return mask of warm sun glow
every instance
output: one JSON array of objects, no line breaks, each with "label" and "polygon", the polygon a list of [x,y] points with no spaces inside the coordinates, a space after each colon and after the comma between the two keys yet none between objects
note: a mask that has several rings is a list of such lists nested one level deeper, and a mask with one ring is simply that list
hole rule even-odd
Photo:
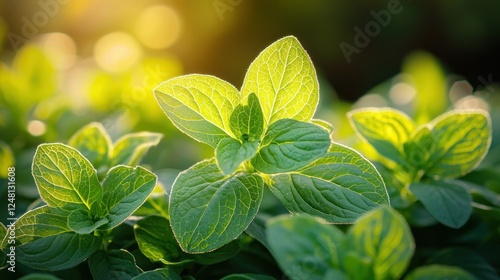
[{"label": "warm sun glow", "polygon": [[160,5],[156,5],[148,8],[141,12],[135,23],[135,34],[142,44],[150,48],[157,49],[164,49],[174,44],[177,40],[180,34],[181,24],[180,18],[177,12],[168,6]]},{"label": "warm sun glow", "polygon": [[100,67],[111,72],[124,72],[131,69],[131,67],[137,63],[142,53],[139,45],[133,37],[125,33],[119,32],[106,35],[99,39],[94,48],[95,60]]},{"label": "warm sun glow", "polygon": [[39,43],[46,54],[53,64],[55,68],[62,70],[70,68],[75,62],[77,49],[74,40],[69,36],[67,34],[55,32],[56,33],[49,33],[42,35],[38,38]]}]

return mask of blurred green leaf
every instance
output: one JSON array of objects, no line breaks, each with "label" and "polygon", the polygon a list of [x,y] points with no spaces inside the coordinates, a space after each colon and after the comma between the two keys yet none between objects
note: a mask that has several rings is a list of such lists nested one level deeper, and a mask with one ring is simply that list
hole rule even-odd
[{"label": "blurred green leaf", "polygon": [[8,178],[9,168],[14,168],[15,166],[15,161],[14,156],[11,149],[10,148],[6,143],[0,140],[0,178]]},{"label": "blurred green leaf", "polygon": [[281,119],[288,118],[295,119],[301,121],[309,121],[315,113],[319,98],[319,87],[315,69],[308,55],[296,38],[292,36],[287,36],[275,42],[262,51],[251,64],[246,74],[241,91],[243,99],[244,98],[254,92],[260,101],[264,118],[264,127],[267,127],[274,122]]},{"label": "blurred green leaf", "polygon": [[445,74],[437,59],[428,53],[419,51],[411,54],[404,60],[402,73],[407,75],[407,82],[411,84],[416,90],[416,96],[413,103],[414,109],[415,111],[414,118],[417,124],[423,124],[429,122],[447,109],[448,105],[447,87]]},{"label": "blurred green leaf", "polygon": [[232,136],[230,125],[230,116],[234,109],[238,104],[240,100],[240,94],[236,88],[228,83],[218,78],[212,76],[195,74],[177,77],[164,82],[155,88],[154,91],[157,101],[165,113],[178,129],[195,139],[199,141],[207,144],[215,148],[221,139]]},{"label": "blurred green leaf", "polygon": [[420,267],[412,271],[409,275],[404,278],[404,280],[440,280],[444,279],[465,280],[476,280],[476,278],[463,269],[456,267],[441,265],[430,265],[426,266]]},{"label": "blurred green leaf", "polygon": [[67,144],[78,150],[86,158],[91,162],[96,169],[98,169],[102,166],[107,164],[113,149],[113,145],[109,135],[104,128],[101,123],[93,122],[87,125],[86,125],[73,134]]},{"label": "blurred green leaf", "polygon": [[144,203],[144,202],[153,190],[157,181],[156,175],[145,169],[139,166],[133,167],[120,165],[111,169],[103,182],[103,187],[104,191],[103,198],[103,202],[107,207],[109,223],[105,224],[101,229],[110,229],[116,226],[122,222]]},{"label": "blurred green leaf", "polygon": [[280,119],[269,126],[259,146],[259,150],[251,162],[254,168],[261,172],[269,174],[284,172],[295,170],[308,164],[326,153],[330,145],[331,141],[328,132],[321,127],[314,124],[291,119]]},{"label": "blurred green leaf", "polygon": [[271,251],[280,266],[287,276],[293,279],[318,279],[323,280],[325,275],[330,268],[335,268],[340,267],[344,256],[341,245],[345,237],[341,231],[333,226],[321,223],[313,217],[307,216],[281,216],[269,220],[266,232]]},{"label": "blurred green leaf", "polygon": [[485,156],[491,143],[491,121],[489,116],[486,112],[478,111],[452,111],[439,117],[432,122],[433,125],[431,133],[436,142],[437,147],[436,152],[432,154],[429,165],[426,172],[427,176],[437,176],[445,178],[454,178],[467,173],[479,165]]},{"label": "blurred green leaf", "polygon": [[158,144],[163,136],[159,133],[143,132],[137,133],[131,133],[124,136],[117,140],[114,144],[111,160],[110,166],[113,166],[121,164],[132,166],[134,166],[138,164],[140,160],[148,150],[150,147],[158,145]]},{"label": "blurred green leaf", "polygon": [[[367,270],[372,270],[374,279],[398,279],[405,271],[413,255],[415,245],[411,231],[403,216],[388,206],[382,206],[362,216],[349,230],[346,236],[345,244],[345,248],[356,252],[356,256],[362,260],[366,260],[366,266],[353,267],[349,271],[349,275],[355,279],[366,279],[363,273]],[[347,265],[348,260],[345,260],[344,265]],[[353,277],[356,275],[360,277]]]},{"label": "blurred green leaf", "polygon": [[241,173],[229,177],[221,173],[214,159],[198,162],[189,169],[179,174],[172,188],[170,203],[171,224],[174,234],[182,249],[189,253],[201,253],[214,250],[229,242],[238,236],[246,229],[257,213],[263,196],[263,180],[258,175]]},{"label": "blurred green leaf", "polygon": [[388,108],[371,108],[367,109],[363,108],[348,112],[348,117],[353,127],[359,135],[369,143],[383,156],[395,162],[401,162],[403,150],[403,144],[410,139],[410,135],[415,129],[415,125],[409,117],[400,111]]},{"label": "blurred green leaf", "polygon": [[358,153],[351,149],[339,144],[332,144],[329,153],[318,159],[308,166],[296,172],[273,175],[270,189],[291,213],[305,213],[317,216],[334,223],[352,223],[362,214],[382,204],[389,203],[388,195],[383,181],[380,175],[372,164]]},{"label": "blurred green leaf", "polygon": [[136,266],[135,259],[128,251],[122,249],[120,250],[98,251],[89,258],[88,264],[94,280],[115,280],[130,279],[140,274],[140,269]]},{"label": "blurred green leaf", "polygon": [[213,251],[202,254],[194,254],[193,257],[196,263],[204,265],[210,265],[224,261],[230,259],[238,254],[240,250],[239,242],[238,240],[234,240],[229,243]]},{"label": "blurred green leaf", "polygon": [[421,202],[433,217],[446,226],[453,228],[459,228],[465,224],[469,218],[472,211],[471,201],[472,202],[470,194],[460,185],[452,182],[438,181],[430,181],[426,182],[412,183],[409,188]]}]

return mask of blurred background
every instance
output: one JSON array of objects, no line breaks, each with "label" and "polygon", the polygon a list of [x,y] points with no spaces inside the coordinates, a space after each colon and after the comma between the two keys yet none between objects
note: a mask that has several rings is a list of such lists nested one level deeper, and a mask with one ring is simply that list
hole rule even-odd
[{"label": "blurred background", "polygon": [[[482,108],[490,111],[495,129],[491,154],[498,154],[496,119],[499,111],[500,57],[500,4],[499,0],[467,1],[463,0],[421,1],[402,0],[376,1],[333,1],[193,0],[89,1],[49,0],[27,1],[0,1],[0,162],[2,173],[10,166],[30,166],[35,147],[42,142],[65,142],[82,126],[92,121],[102,122],[114,140],[128,132],[145,130],[162,132],[165,136],[160,145],[147,154],[145,161],[154,171],[164,168],[185,169],[201,159],[213,156],[213,150],[179,133],[161,111],[152,94],[152,88],[161,82],[175,76],[192,73],[211,74],[227,80],[239,89],[248,66],[263,49],[280,38],[289,35],[295,35],[309,54],[316,68],[320,83],[321,101],[317,116],[332,123],[335,130],[334,140],[361,148],[344,115],[351,108],[366,106],[391,106],[403,110],[422,123],[452,108]],[[33,186],[29,168],[19,169],[20,182]],[[25,196],[37,198],[36,190],[32,186]],[[500,163],[498,157],[490,157],[489,164]]]}]

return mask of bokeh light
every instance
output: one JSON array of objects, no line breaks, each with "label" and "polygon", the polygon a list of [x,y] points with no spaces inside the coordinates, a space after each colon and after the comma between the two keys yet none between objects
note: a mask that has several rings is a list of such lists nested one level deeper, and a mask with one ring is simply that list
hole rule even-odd
[{"label": "bokeh light", "polygon": [[141,56],[142,52],[140,46],[132,36],[126,33],[120,32],[114,32],[106,35],[99,39],[95,45],[94,50],[95,61],[103,69],[114,73],[125,72],[129,70],[137,63]]},{"label": "bokeh light", "polygon": [[61,70],[65,70],[69,68],[75,64],[76,58],[77,49],[74,41],[71,37],[66,34],[62,33],[54,32],[40,35],[37,39],[38,42],[55,68]]},{"label": "bokeh light", "polygon": [[164,5],[156,5],[147,8],[140,13],[135,23],[135,34],[141,43],[150,48],[155,49],[163,49],[169,47],[175,43],[179,37],[181,30],[181,21],[177,12],[173,9]]}]

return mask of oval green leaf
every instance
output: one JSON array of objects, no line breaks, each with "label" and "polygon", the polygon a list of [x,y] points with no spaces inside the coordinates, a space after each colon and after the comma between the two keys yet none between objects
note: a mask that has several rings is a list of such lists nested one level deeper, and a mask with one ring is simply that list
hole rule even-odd
[{"label": "oval green leaf", "polygon": [[119,165],[111,169],[103,182],[104,193],[103,196],[103,203],[107,206],[108,214],[106,217],[109,221],[102,229],[110,229],[118,225],[122,222],[136,210],[141,206],[151,193],[156,185],[157,179],[156,175],[140,166],[132,167]]},{"label": "oval green leaf", "polygon": [[354,276],[367,271],[373,271],[374,279],[399,279],[406,269],[413,255],[415,245],[410,228],[402,215],[388,206],[382,206],[364,215],[350,228],[346,236],[345,248],[349,250],[355,251],[359,259],[366,260],[367,267],[355,267],[348,273],[353,279],[361,279]]},{"label": "oval green leaf", "polygon": [[239,104],[232,113],[230,117],[230,126],[232,131],[235,135],[237,139],[244,142],[247,141],[251,142],[260,140],[261,137],[264,130],[264,122],[263,115],[260,103],[255,93],[251,93],[248,97],[245,105]]},{"label": "oval green leaf", "polygon": [[177,128],[196,140],[207,144],[215,148],[221,139],[232,136],[230,129],[230,116],[234,109],[238,104],[240,100],[240,94],[236,88],[230,84],[218,78],[212,76],[195,74],[177,77],[164,82],[154,89],[154,93],[157,101],[165,113]]},{"label": "oval green leaf", "polygon": [[89,210],[93,213],[96,213],[90,206],[96,201],[101,201],[103,190],[98,180],[96,172],[92,165],[82,154],[72,147],[62,144],[57,143],[55,144],[42,144],[38,146],[33,160],[32,173],[41,197],[49,206],[63,208],[72,210],[78,208]]},{"label": "oval green leaf", "polygon": [[203,161],[193,166],[189,169],[179,174],[172,188],[170,199],[170,211],[172,229],[177,240],[183,250],[189,253],[203,253],[215,250],[239,236],[248,226],[255,216],[261,203],[263,192],[263,179],[255,174],[240,173],[232,176],[226,176],[221,173],[213,158],[212,160]]},{"label": "oval green leaf", "polygon": [[349,112],[348,115],[351,125],[360,137],[369,143],[383,156],[395,162],[400,162],[402,158],[403,144],[409,139],[411,134],[415,129],[415,125],[409,117],[400,111],[389,108],[363,108]]},{"label": "oval green leaf", "polygon": [[215,151],[215,156],[219,167],[223,173],[227,175],[233,173],[241,163],[248,159],[252,157],[256,154],[258,146],[258,141],[252,142],[241,142],[235,139],[231,138],[227,138],[220,141]]},{"label": "oval green leaf", "polygon": [[288,36],[277,41],[269,46],[259,54],[257,58],[252,62],[246,74],[241,91],[243,99],[252,93],[256,94],[261,103],[264,120],[264,128],[278,120],[285,118],[289,118],[304,121],[309,121],[314,114],[319,100],[319,87],[315,69],[308,55],[296,38],[292,36]]},{"label": "oval green leaf", "polygon": [[73,231],[79,234],[87,234],[91,233],[99,227],[109,222],[105,217],[96,221],[95,221],[89,212],[81,209],[78,209],[73,211],[69,214],[67,219],[68,221],[68,227]]},{"label": "oval green leaf", "polygon": [[388,195],[383,181],[380,175],[372,164],[357,152],[344,146],[334,143],[331,148],[329,153],[315,161],[308,166],[299,171],[285,174],[280,174],[272,176],[271,190],[291,213],[305,213],[320,217],[331,223],[352,223],[362,214],[380,205],[389,203]]},{"label": "oval green leaf", "polygon": [[441,181],[431,181],[427,182],[412,183],[410,186],[410,191],[418,198],[433,217],[446,226],[453,228],[459,228],[465,224],[471,215],[472,209],[471,203],[472,199],[470,195],[463,186],[456,183]]},{"label": "oval green leaf", "polygon": [[68,143],[68,145],[78,150],[86,158],[91,162],[96,169],[107,164],[113,147],[110,137],[100,122],[93,122],[86,125],[73,134]]},{"label": "oval green leaf", "polygon": [[149,216],[138,221],[134,227],[135,238],[141,252],[152,261],[155,262],[159,261],[167,264],[171,264],[177,262],[182,253],[172,232],[169,221],[166,218],[158,216]]},{"label": "oval green leaf", "polygon": [[148,150],[150,148],[157,145],[161,141],[162,135],[158,133],[146,132],[140,132],[138,133],[131,133],[124,136],[117,140],[114,144],[110,166],[120,165],[121,164],[126,165],[133,166],[137,165]]},{"label": "oval green leaf", "polygon": [[68,232],[52,236],[41,238],[29,243],[21,245],[16,247],[16,259],[22,263],[32,268],[42,270],[64,270],[75,266],[81,263],[98,250],[102,242],[101,238],[92,234],[84,235],[80,235],[72,232]]},{"label": "oval green leaf", "polygon": [[433,127],[431,132],[433,137],[437,142],[437,147],[436,152],[432,154],[431,160],[432,164],[425,173],[429,176],[447,178],[456,178],[465,174],[476,168],[486,155],[491,142],[491,121],[487,112],[481,111],[455,111],[443,115],[432,122]]},{"label": "oval green leaf", "polygon": [[293,171],[310,163],[321,156],[325,155],[331,143],[331,140],[328,131],[317,125],[310,123],[289,119],[282,119],[270,125],[260,144],[258,152],[251,161],[254,168],[261,172],[269,174]]},{"label": "oval green leaf", "polygon": [[341,245],[344,241],[345,235],[338,229],[330,225],[320,223],[315,217],[305,216],[281,216],[269,220],[266,231],[269,244],[271,251],[279,265],[286,275],[292,279],[314,279],[323,280],[326,273],[332,268],[339,268],[343,258]]},{"label": "oval green leaf", "polygon": [[426,266],[420,267],[412,271],[408,276],[403,279],[406,280],[440,280],[444,279],[463,280],[474,280],[478,279],[466,271],[458,267],[449,266],[443,265],[428,265]]},{"label": "oval green leaf", "polygon": [[99,251],[93,254],[89,259],[88,264],[94,280],[126,279],[130,279],[140,274],[140,271],[136,265],[135,259],[133,255],[124,249],[119,250]]}]

